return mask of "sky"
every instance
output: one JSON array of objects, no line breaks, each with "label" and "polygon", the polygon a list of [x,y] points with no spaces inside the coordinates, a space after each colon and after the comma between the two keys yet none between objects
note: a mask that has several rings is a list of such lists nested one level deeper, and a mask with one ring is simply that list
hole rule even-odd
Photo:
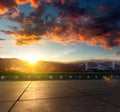
[{"label": "sky", "polygon": [[30,60],[34,57],[34,60],[57,61],[64,62],[76,61],[94,59],[120,59],[120,0],[0,0],[0,58],[18,58],[24,60]]}]

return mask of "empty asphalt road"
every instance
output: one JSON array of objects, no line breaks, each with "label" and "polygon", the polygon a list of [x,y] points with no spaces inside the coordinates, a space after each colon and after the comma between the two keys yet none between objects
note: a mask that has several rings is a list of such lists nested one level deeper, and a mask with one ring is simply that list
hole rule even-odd
[{"label": "empty asphalt road", "polygon": [[1,81],[0,84],[0,112],[120,112],[120,80],[80,80],[74,81],[70,80],[66,81],[65,80],[61,81]]}]

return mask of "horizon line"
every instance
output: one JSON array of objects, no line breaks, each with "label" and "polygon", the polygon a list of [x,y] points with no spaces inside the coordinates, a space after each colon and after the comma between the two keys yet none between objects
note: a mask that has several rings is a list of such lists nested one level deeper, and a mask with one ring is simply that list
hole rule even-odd
[{"label": "horizon line", "polygon": [[[42,61],[46,62],[50,62],[61,63],[74,63],[77,62],[75,63],[80,62],[84,62],[97,61],[120,61],[120,59],[85,59],[79,60],[65,61],[58,61],[50,60],[46,60],[40,59],[42,60],[37,60],[36,63],[41,61],[42,63]],[[25,61],[30,62],[27,60],[15,57],[0,57],[0,59],[17,59],[21,61]]]}]

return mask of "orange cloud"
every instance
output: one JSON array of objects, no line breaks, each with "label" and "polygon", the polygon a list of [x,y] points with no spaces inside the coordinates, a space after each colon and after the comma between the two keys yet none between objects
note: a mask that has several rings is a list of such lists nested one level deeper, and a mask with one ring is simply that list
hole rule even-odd
[{"label": "orange cloud", "polygon": [[0,14],[3,14],[7,12],[8,10],[8,8],[0,4]]},{"label": "orange cloud", "polygon": [[40,4],[40,0],[30,0],[31,6],[35,8],[37,8]]},{"label": "orange cloud", "polygon": [[[0,0],[0,13],[2,15],[10,11],[10,13],[13,11],[14,13],[16,10],[18,10],[17,5],[22,5],[27,3],[30,3],[30,5],[35,8],[38,8],[39,5],[40,5],[40,0]],[[13,10],[11,11],[11,10]]]},{"label": "orange cloud", "polygon": [[[104,11],[98,11],[98,15],[96,17],[96,11],[98,10],[95,11],[89,8],[83,8],[74,0],[47,0],[43,1],[41,0],[41,2],[40,6],[28,15],[26,15],[23,13],[19,13],[19,15],[15,18],[8,18],[19,23],[20,27],[21,28],[10,28],[10,31],[0,31],[8,35],[12,35],[15,39],[17,45],[28,45],[35,42],[42,40],[48,40],[65,44],[68,43],[76,43],[80,42],[85,43],[89,45],[96,46],[102,46],[100,47],[111,49],[115,47],[120,46],[120,17],[120,5],[116,5],[114,6],[110,9],[108,8]],[[40,1],[38,0],[31,0],[21,1],[21,3],[16,3],[20,1],[21,0],[16,0],[17,2],[15,3],[20,4],[31,3],[31,6],[36,7],[37,7]],[[47,15],[46,11],[48,6],[53,8],[58,14],[54,14],[50,12]],[[13,2],[11,5],[5,4],[4,3],[4,7],[7,7],[16,6]],[[11,0],[6,0],[9,1]],[[49,1],[49,6],[48,4]]]},{"label": "orange cloud", "polygon": [[75,0],[67,0],[69,1],[63,0],[46,0],[42,1],[38,0],[0,0],[0,14],[4,14],[10,10],[14,10],[12,9],[16,10],[17,9],[18,11],[17,5],[23,5],[29,3],[30,3],[31,7],[36,8],[38,8],[40,6],[41,2],[48,3],[52,2],[56,2],[59,3],[60,1],[63,6],[65,3],[65,2],[69,2],[68,1],[72,3],[73,2],[75,2]]},{"label": "orange cloud", "polygon": [[37,8],[39,6],[40,2],[40,0],[15,0],[16,4],[18,5],[22,5],[28,3],[30,3],[32,7]]},{"label": "orange cloud", "polygon": [[16,4],[21,5],[25,4],[29,2],[29,0],[15,0]]},{"label": "orange cloud", "polygon": [[15,0],[0,0],[0,14],[5,14],[6,12],[16,10],[16,5],[14,1]]},{"label": "orange cloud", "polygon": [[64,4],[65,2],[65,0],[61,0],[61,3]]},{"label": "orange cloud", "polygon": [[30,35],[25,33],[26,32],[22,33],[24,32],[18,33],[19,32],[15,32],[13,33],[9,34],[11,33],[8,34],[12,35],[15,39],[15,44],[19,46],[24,45],[28,45],[32,43],[40,41],[40,38],[34,35]]}]

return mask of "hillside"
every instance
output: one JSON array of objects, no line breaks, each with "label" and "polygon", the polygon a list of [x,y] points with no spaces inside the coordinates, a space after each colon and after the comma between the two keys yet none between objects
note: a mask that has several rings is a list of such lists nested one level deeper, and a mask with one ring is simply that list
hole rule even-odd
[{"label": "hillside", "polygon": [[86,61],[82,61],[66,63],[53,62],[43,61],[39,61],[35,63],[37,64],[31,65],[29,62],[20,60],[15,58],[0,58],[0,71],[22,72],[72,72],[89,71],[120,71],[120,61],[112,61],[108,60],[106,61],[100,60],[102,61],[98,60],[94,61],[92,60]]}]

